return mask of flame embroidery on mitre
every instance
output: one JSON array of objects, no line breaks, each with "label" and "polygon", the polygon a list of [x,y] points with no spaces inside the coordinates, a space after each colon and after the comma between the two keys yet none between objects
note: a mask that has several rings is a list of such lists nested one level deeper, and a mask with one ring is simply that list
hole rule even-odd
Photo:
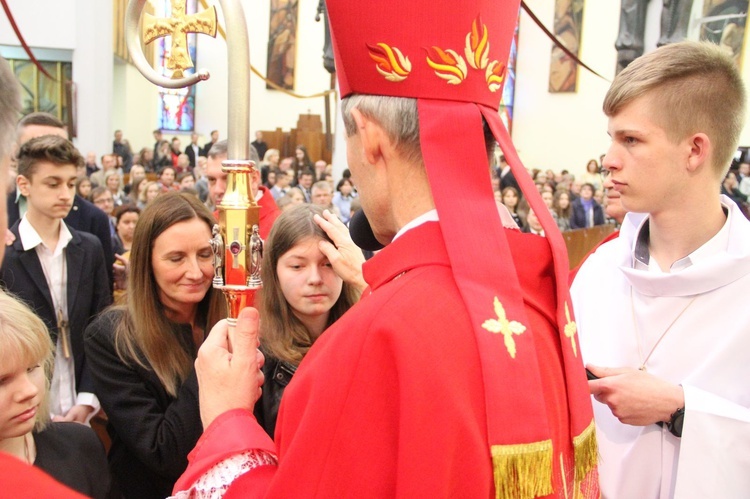
[{"label": "flame embroidery on mitre", "polygon": [[394,82],[400,82],[406,79],[412,68],[411,62],[402,53],[398,48],[393,47],[381,42],[374,46],[367,44],[370,56],[376,63],[376,68],[379,73],[384,76],[386,80]]},{"label": "flame embroidery on mitre", "polygon": [[515,341],[512,335],[521,335],[527,328],[521,323],[507,318],[506,312],[498,297],[494,297],[494,309],[497,319],[488,319],[482,324],[482,328],[496,334],[502,334],[504,338],[504,344],[511,358],[515,359],[517,351]]},{"label": "flame embroidery on mitre", "polygon": [[466,38],[465,55],[471,67],[475,69],[484,69],[488,66],[489,43],[489,36],[487,27],[481,21],[479,14],[476,19],[472,22],[472,27],[471,32],[467,34]]},{"label": "flame embroidery on mitre", "polygon": [[487,67],[485,74],[487,83],[490,91],[495,92],[503,87],[503,85],[506,67],[502,64],[495,60],[494,59]]},{"label": "flame embroidery on mitre", "polygon": [[459,54],[452,50],[444,50],[434,46],[430,49],[427,49],[428,55],[426,59],[429,66],[434,70],[436,75],[441,78],[446,80],[450,84],[458,85],[467,77],[467,70],[466,61]]}]

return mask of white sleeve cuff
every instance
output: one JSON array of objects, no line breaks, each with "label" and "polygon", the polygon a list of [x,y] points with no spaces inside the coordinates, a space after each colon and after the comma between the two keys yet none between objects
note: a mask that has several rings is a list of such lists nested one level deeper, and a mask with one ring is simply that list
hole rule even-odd
[{"label": "white sleeve cuff", "polygon": [[195,483],[189,490],[179,492],[172,497],[176,499],[221,499],[232,484],[237,478],[254,469],[267,465],[276,466],[278,462],[275,455],[261,450],[251,450],[233,456],[218,463],[211,468],[200,478]]},{"label": "white sleeve cuff", "polygon": [[87,425],[93,417],[98,413],[101,407],[100,403],[98,399],[95,394],[87,392],[78,392],[76,399],[76,405],[88,405],[94,408],[94,410],[88,414],[86,421]]}]

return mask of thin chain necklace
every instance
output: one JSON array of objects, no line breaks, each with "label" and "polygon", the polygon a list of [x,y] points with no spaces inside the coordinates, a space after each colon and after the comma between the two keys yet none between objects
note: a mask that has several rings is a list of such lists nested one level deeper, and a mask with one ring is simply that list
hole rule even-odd
[{"label": "thin chain necklace", "polygon": [[[33,436],[30,432],[24,435],[24,454],[25,460],[29,465],[33,465],[35,458],[35,447],[33,444]],[[33,451],[34,456],[32,458],[32,451],[29,447],[33,447],[34,453]],[[29,439],[32,439],[32,446],[29,445]]]},{"label": "thin chain necklace", "polygon": [[638,370],[646,372],[646,364],[656,349],[675,323],[693,303],[699,295],[694,296],[682,310],[677,315],[667,327],[658,339],[644,359],[641,343],[641,336],[639,330],[635,312],[634,301],[633,287],[631,284],[630,291],[630,295],[631,313],[637,345],[639,358],[643,360]]}]

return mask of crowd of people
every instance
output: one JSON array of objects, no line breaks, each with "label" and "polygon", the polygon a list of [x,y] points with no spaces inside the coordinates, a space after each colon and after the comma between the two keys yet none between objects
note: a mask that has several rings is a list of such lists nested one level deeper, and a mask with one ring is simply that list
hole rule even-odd
[{"label": "crowd of people", "polygon": [[[552,170],[543,171],[536,168],[529,172],[541,197],[561,232],[607,224],[620,225],[624,216],[624,212],[613,184],[608,179],[609,171],[595,159],[591,159],[586,166],[586,173],[576,176],[564,169],[557,173]],[[495,169],[492,175],[496,200],[507,208],[516,223],[523,231],[543,235],[537,218],[520,193],[518,186],[509,172],[504,178],[502,166]],[[750,219],[750,162],[733,161],[732,165],[723,180],[720,192],[735,202],[746,217]],[[500,165],[505,162],[504,156],[500,156]],[[604,155],[598,160],[603,161]]]},{"label": "crowd of people", "polygon": [[[213,141],[196,153],[195,166],[180,171],[171,163],[154,172],[154,164],[143,164],[143,156],[128,157],[129,147],[117,130],[113,152],[101,155],[101,168],[92,153],[85,159],[67,138],[64,124],[49,114],[35,113],[24,117],[18,124],[15,182],[8,187],[11,226],[6,235],[7,248],[0,277],[3,288],[33,307],[34,313],[1,294],[4,306],[0,319],[4,334],[13,335],[17,328],[27,328],[37,336],[5,344],[2,359],[12,377],[26,363],[41,365],[34,370],[36,391],[27,390],[21,400],[41,401],[38,409],[22,416],[29,431],[6,441],[0,433],[0,448],[32,462],[72,488],[92,497],[166,497],[187,465],[187,456],[202,432],[198,403],[198,388],[193,363],[207,332],[228,314],[222,293],[211,286],[214,273],[210,236],[228,180],[220,165],[227,156],[227,143],[213,133]],[[261,234],[267,238],[263,269],[264,291],[259,305],[266,317],[263,347],[269,384],[255,412],[272,436],[282,393],[305,354],[322,332],[357,301],[365,286],[361,274],[362,255],[350,241],[345,223],[357,208],[356,193],[347,173],[334,197],[329,164],[311,164],[303,146],[298,147],[298,169],[291,158],[280,162],[278,151],[269,149],[260,163],[255,147],[263,147],[256,139],[250,157],[261,167],[252,174],[252,192],[261,205]],[[111,444],[108,467],[101,443],[89,428],[64,422],[89,423],[97,413],[105,418]],[[99,221],[97,231],[76,230],[70,222],[71,211]],[[73,474],[62,461],[72,455],[82,466]],[[336,260],[341,251],[349,251],[348,259],[334,268],[328,258]],[[149,181],[149,173],[155,173],[159,180]]]},{"label": "crowd of people", "polygon": [[[11,495],[68,497],[71,491],[30,470],[33,465],[69,488],[91,497],[413,497],[743,497],[749,486],[744,457],[750,444],[748,394],[744,381],[748,314],[740,303],[750,275],[750,224],[742,214],[750,184],[750,164],[730,168],[745,118],[745,89],[735,65],[720,49],[700,42],[672,43],[636,60],[616,77],[603,103],[612,142],[606,155],[588,162],[582,175],[523,169],[498,115],[492,68],[478,37],[465,37],[470,67],[457,72],[491,85],[448,85],[430,71],[391,73],[383,54],[415,53],[426,45],[418,35],[464,39],[466,26],[489,37],[481,18],[506,27],[491,43],[507,54],[514,25],[496,2],[482,3],[482,17],[441,11],[423,34],[379,5],[330,0],[327,5],[337,41],[337,66],[352,69],[339,75],[349,168],[336,183],[326,161],[312,161],[303,145],[285,159],[257,133],[250,153],[259,168],[250,175],[250,193],[260,205],[259,232],[263,239],[262,290],[253,308],[245,308],[230,328],[223,293],[214,287],[213,227],[227,188],[227,144],[215,131],[202,147],[196,133],[183,153],[178,137],[169,142],[156,130],[154,146],[134,154],[118,129],[110,154],[81,156],[56,118],[36,112],[14,123],[19,101],[11,71],[0,58],[0,109],[0,211],[0,228],[7,236],[0,250],[0,485]],[[572,282],[561,232],[610,222],[622,230],[587,258]],[[359,19],[367,19],[369,29],[387,29],[401,49],[381,43],[363,58]],[[384,247],[368,261],[351,239],[348,223]],[[105,414],[111,446],[107,454],[88,424],[97,413]],[[372,95],[372,78],[401,81],[411,76],[418,84],[378,86],[383,95]],[[4,183],[12,138],[15,181]],[[462,145],[444,133],[454,127],[463,131]],[[734,314],[706,314],[732,303]],[[478,193],[472,200],[457,199],[457,191]],[[447,68],[429,59],[426,68]]]},{"label": "crowd of people", "polygon": [[[614,219],[606,215],[606,207],[609,202],[605,195],[603,169],[596,160],[592,159],[587,165],[587,172],[579,177],[564,169],[556,173],[550,169],[543,171],[535,168],[530,173],[538,192],[560,231],[588,228],[607,223],[617,223]],[[501,155],[499,159],[499,165],[492,175],[493,184],[496,200],[507,208],[522,231],[539,234],[543,232],[536,216],[522,195],[513,175],[506,167],[505,157]]]}]

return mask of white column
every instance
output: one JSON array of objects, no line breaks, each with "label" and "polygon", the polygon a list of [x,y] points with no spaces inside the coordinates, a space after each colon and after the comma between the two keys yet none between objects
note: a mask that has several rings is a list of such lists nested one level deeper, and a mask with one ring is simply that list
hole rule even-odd
[{"label": "white column", "polygon": [[111,1],[93,0],[77,0],[76,5],[75,25],[65,27],[76,34],[76,45],[73,56],[73,80],[76,84],[77,92],[77,146],[84,154],[92,149],[100,154],[111,151],[114,131],[112,121],[114,93],[113,88],[113,5]]}]

